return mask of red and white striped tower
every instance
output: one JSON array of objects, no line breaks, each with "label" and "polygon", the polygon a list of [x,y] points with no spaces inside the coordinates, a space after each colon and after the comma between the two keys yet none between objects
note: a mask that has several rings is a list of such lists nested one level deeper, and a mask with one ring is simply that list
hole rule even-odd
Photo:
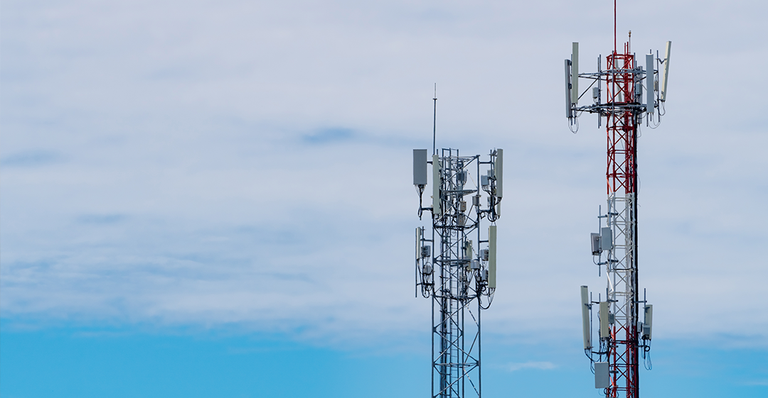
[{"label": "red and white striped tower", "polygon": [[606,392],[606,397],[619,397],[634,398],[638,396],[638,335],[637,330],[638,316],[637,240],[637,122],[642,111],[637,107],[635,92],[635,58],[630,52],[630,42],[624,45],[624,53],[614,52],[607,57],[607,69],[612,72],[607,75],[606,93],[607,97],[607,168],[606,172],[608,203],[607,221],[613,236],[613,247],[608,250],[607,269],[607,292],[610,311],[613,317],[608,345],[609,372],[611,383]]},{"label": "red and white striped tower", "polygon": [[[638,65],[635,54],[631,50],[631,36],[620,53],[616,47],[616,19],[614,0],[614,49],[606,58],[606,69],[602,70],[601,61],[598,57],[598,71],[594,73],[578,73],[578,43],[573,43],[573,52],[570,60],[565,60],[566,92],[566,110],[570,128],[575,133],[578,128],[578,116],[584,112],[599,114],[598,127],[604,116],[606,121],[607,145],[606,181],[607,185],[607,213],[599,216],[601,223],[600,232],[592,234],[592,252],[596,262],[605,272],[607,282],[604,298],[601,293],[593,302],[586,286],[582,286],[584,349],[593,364],[596,388],[603,388],[607,397],[639,398],[639,366],[641,354],[644,359],[650,349],[652,308],[638,293],[638,236],[637,141],[639,125],[644,121],[649,128],[657,127],[664,112],[671,41],[667,43],[666,57],[662,60],[651,53],[645,56],[646,69]],[[591,344],[591,311],[593,304],[599,304],[599,339],[596,345]],[[586,90],[592,89],[593,104],[580,106],[579,100],[585,93],[579,93],[579,78],[593,81]],[[664,72],[659,80],[659,71]]]}]

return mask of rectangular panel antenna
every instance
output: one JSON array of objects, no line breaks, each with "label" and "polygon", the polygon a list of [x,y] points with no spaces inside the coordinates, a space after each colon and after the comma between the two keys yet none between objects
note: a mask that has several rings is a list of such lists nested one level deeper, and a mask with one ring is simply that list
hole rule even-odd
[{"label": "rectangular panel antenna", "polygon": [[413,149],[413,184],[417,186],[427,186],[427,149]]},{"label": "rectangular panel antenna", "polygon": [[415,259],[417,260],[421,258],[421,240],[423,231],[421,227],[417,227],[415,233]]},{"label": "rectangular panel antenna", "polygon": [[571,93],[572,87],[571,89],[570,68],[570,60],[566,59],[564,60],[565,68],[565,89],[566,111],[566,117],[570,119],[573,117],[572,108]]},{"label": "rectangular panel antenna", "polygon": [[668,41],[666,47],[665,59],[664,64],[664,75],[662,79],[662,82],[660,98],[661,102],[666,100],[667,90],[668,77],[670,57],[671,51],[671,41]]},{"label": "rectangular panel antenna", "polygon": [[432,197],[433,201],[433,213],[435,216],[442,217],[441,202],[441,177],[440,160],[438,155],[433,155],[432,163],[433,169],[433,193]]},{"label": "rectangular panel antenna", "polygon": [[652,340],[652,325],[653,309],[653,305],[648,305],[645,307],[644,316],[644,323],[648,328],[649,330],[647,334],[648,336],[648,340]]},{"label": "rectangular panel antenna", "polygon": [[500,148],[495,151],[497,152],[496,161],[494,165],[494,176],[496,180],[496,197],[501,198],[503,194],[503,149]]},{"label": "rectangular panel antenna", "polygon": [[496,243],[497,237],[496,225],[489,225],[489,237],[488,242],[489,246],[489,250],[488,271],[489,269],[488,286],[490,288],[496,288],[496,253],[497,247]]},{"label": "rectangular panel antenna", "polygon": [[600,239],[601,245],[601,249],[604,251],[611,250],[613,242],[613,236],[611,227],[601,227],[601,235]]},{"label": "rectangular panel antenna", "polygon": [[591,333],[589,321],[589,309],[588,286],[581,286],[582,319],[583,339],[584,349],[586,350],[592,348],[591,341]]},{"label": "rectangular panel antenna", "polygon": [[[599,104],[601,101],[601,87],[602,77],[597,78],[597,82],[598,94],[599,92],[597,103]],[[597,68],[599,74],[601,71],[601,55],[599,55],[597,59]],[[598,128],[602,127],[601,126],[601,114],[598,113]]]},{"label": "rectangular panel antenna", "polygon": [[579,92],[578,85],[578,42],[572,42],[571,68],[571,83],[572,87],[571,92],[571,102],[576,105],[578,105]]},{"label": "rectangular panel antenna", "polygon": [[609,362],[595,362],[595,388],[606,388],[610,387],[610,383]]},{"label": "rectangular panel antenna", "polygon": [[654,88],[655,74],[655,66],[654,64],[655,60],[653,54],[647,54],[646,57],[646,110],[648,114],[653,114],[655,106],[655,92]]},{"label": "rectangular panel antenna", "polygon": [[599,332],[599,336],[601,339],[610,338],[609,319],[609,302],[600,302],[599,311],[599,317],[600,323]]},{"label": "rectangular panel antenna", "polygon": [[602,251],[601,245],[600,242],[600,234],[596,233],[592,233],[590,234],[591,244],[591,250],[593,255],[599,255]]}]

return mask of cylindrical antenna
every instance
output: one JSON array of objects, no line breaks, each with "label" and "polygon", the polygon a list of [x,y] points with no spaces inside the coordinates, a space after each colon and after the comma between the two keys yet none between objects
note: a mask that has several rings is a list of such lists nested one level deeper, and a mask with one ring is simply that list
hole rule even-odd
[{"label": "cylindrical antenna", "polygon": [[617,24],[616,9],[617,5],[616,4],[616,0],[614,0],[614,46],[614,52],[612,53],[616,54],[617,50],[616,28]]},{"label": "cylindrical antenna", "polygon": [[436,103],[437,99],[436,94],[436,82],[434,86],[433,107],[433,155],[437,154],[436,153]]}]

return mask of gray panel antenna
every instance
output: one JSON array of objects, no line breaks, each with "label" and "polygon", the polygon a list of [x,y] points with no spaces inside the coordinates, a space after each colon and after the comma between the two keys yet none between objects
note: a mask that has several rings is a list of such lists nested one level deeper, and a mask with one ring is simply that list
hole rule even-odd
[{"label": "gray panel antenna", "polygon": [[613,249],[613,235],[612,231],[610,227],[602,227],[601,230],[601,235],[600,239],[601,245],[601,250],[606,251]]},{"label": "gray panel antenna", "polygon": [[566,116],[569,120],[573,117],[571,96],[571,92],[572,88],[571,89],[570,68],[570,60],[566,59],[564,60],[565,70],[565,89],[566,111]]},{"label": "gray panel antenna", "polygon": [[654,113],[655,103],[655,89],[654,91],[655,83],[655,60],[653,54],[647,54],[646,57],[646,109],[647,113],[652,114]]},{"label": "gray panel antenna", "polygon": [[595,362],[595,388],[609,388],[610,386],[609,362]]},{"label": "gray panel antenna", "polygon": [[602,339],[610,338],[610,326],[609,328],[610,320],[610,311],[608,302],[600,302],[599,307],[599,337]]},{"label": "gray panel antenna", "polygon": [[417,186],[427,186],[427,149],[413,149],[413,184]]},{"label": "gray panel antenna", "polygon": [[571,103],[578,105],[579,94],[578,81],[579,77],[578,74],[579,67],[578,69],[579,46],[578,42],[572,42],[571,67]]},{"label": "gray panel antenna", "polygon": [[503,194],[503,149],[496,149],[496,156],[494,168],[494,176],[496,180],[496,187],[495,196],[498,198],[502,198]]}]

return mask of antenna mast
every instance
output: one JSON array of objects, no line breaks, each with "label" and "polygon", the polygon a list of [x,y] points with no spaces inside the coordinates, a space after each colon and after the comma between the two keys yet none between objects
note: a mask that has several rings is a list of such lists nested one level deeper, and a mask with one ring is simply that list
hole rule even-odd
[{"label": "antenna mast", "polygon": [[[432,161],[427,161],[427,149],[413,149],[413,182],[420,196],[419,217],[425,210],[432,214],[431,231],[419,226],[415,231],[415,278],[417,293],[432,300],[432,398],[447,398],[481,397],[481,311],[490,308],[496,287],[496,221],[500,216],[500,204],[502,196],[503,149],[490,150],[488,161],[482,161],[480,155],[462,156],[457,149],[444,148],[439,155],[433,150]],[[422,207],[422,194],[428,182],[428,168],[432,169],[432,207]]]},{"label": "antenna mast", "polygon": [[433,108],[433,138],[432,155],[436,155],[436,104],[437,100],[436,91],[436,82],[434,87]]},{"label": "antenna mast", "polygon": [[[607,280],[604,301],[591,301],[587,286],[581,286],[582,314],[585,352],[594,365],[595,387],[604,389],[606,397],[639,398],[639,368],[640,356],[650,362],[652,306],[647,303],[644,293],[641,301],[638,292],[638,224],[637,143],[639,126],[644,121],[649,128],[657,128],[664,113],[671,42],[667,42],[666,59],[658,59],[651,53],[645,56],[646,69],[637,65],[636,55],[631,52],[630,41],[626,41],[622,54],[616,51],[616,1],[614,1],[614,50],[606,59],[606,70],[601,70],[601,60],[598,56],[598,72],[578,73],[578,43],[574,43],[571,58],[565,60],[567,118],[572,132],[578,131],[577,117],[584,112],[598,114],[598,128],[605,117],[607,138],[607,214],[599,214],[600,232],[591,234],[591,244],[594,261],[605,273]],[[579,106],[579,98],[587,92],[579,94],[578,85],[579,78],[591,80],[592,104]],[[594,303],[599,305],[599,339],[596,345],[592,344],[590,313]],[[663,69],[662,87],[659,91],[659,73]]]}]

